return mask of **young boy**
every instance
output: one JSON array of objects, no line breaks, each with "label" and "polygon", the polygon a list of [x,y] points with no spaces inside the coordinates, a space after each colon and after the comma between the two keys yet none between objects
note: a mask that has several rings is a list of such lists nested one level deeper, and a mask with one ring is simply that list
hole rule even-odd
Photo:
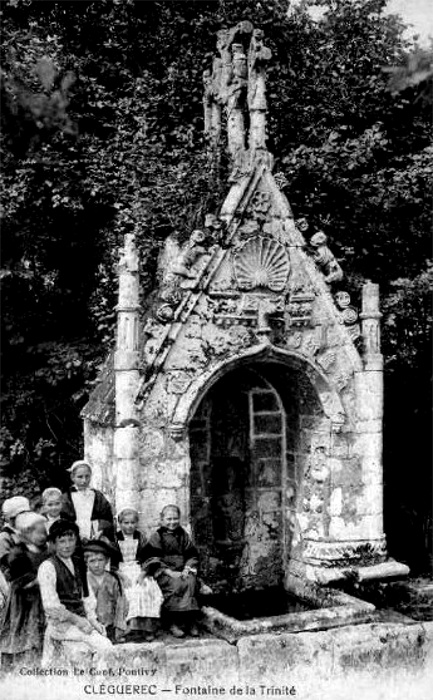
[{"label": "young boy", "polygon": [[91,541],[84,548],[84,554],[87,567],[87,582],[96,599],[96,616],[98,620],[105,628],[107,636],[112,642],[120,642],[125,635],[127,630],[126,618],[127,604],[119,578],[113,573],[107,570],[107,563],[118,553],[109,544],[103,541]]},{"label": "young boy", "polygon": [[152,534],[145,548],[145,553],[148,564],[148,570],[152,569],[152,573],[162,591],[164,598],[163,610],[170,627],[171,634],[176,637],[184,637],[187,631],[192,636],[198,636],[199,632],[196,625],[196,619],[199,608],[195,596],[197,576],[198,552],[186,530],[180,526],[180,509],[174,505],[169,505],[164,507],[161,513],[161,526],[156,532]]},{"label": "young boy", "polygon": [[60,519],[51,526],[49,536],[54,552],[51,557],[42,563],[38,571],[38,580],[47,623],[44,646],[43,665],[47,665],[51,662],[53,649],[52,640],[65,641],[77,644],[77,648],[81,650],[84,644],[88,651],[102,655],[111,649],[112,643],[107,637],[103,625],[98,622],[96,615],[96,601],[92,591],[88,589],[87,582],[81,559],[74,556],[77,544],[79,529],[75,523]]}]

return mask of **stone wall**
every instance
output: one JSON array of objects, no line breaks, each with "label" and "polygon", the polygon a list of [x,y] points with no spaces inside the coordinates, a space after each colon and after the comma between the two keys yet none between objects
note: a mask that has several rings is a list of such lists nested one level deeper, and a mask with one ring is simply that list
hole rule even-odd
[{"label": "stone wall", "polygon": [[85,448],[84,459],[88,460],[92,467],[92,485],[104,493],[115,508],[115,487],[116,483],[114,471],[114,460],[113,445],[114,429],[112,426],[88,421],[84,421],[84,442]]},{"label": "stone wall", "polygon": [[[33,697],[56,700],[60,690],[62,698],[76,700],[93,695],[132,694],[132,687],[139,689],[135,692],[169,700],[199,695],[215,695],[226,697],[272,697],[279,696],[320,700],[423,700],[430,697],[433,680],[433,623],[415,624],[383,622],[308,633],[291,634],[287,633],[251,636],[240,639],[236,645],[212,638],[197,640],[184,640],[167,645],[163,643],[117,645],[109,661],[93,665],[99,675],[70,675],[61,678],[31,677]],[[0,687],[5,696],[26,697],[30,677],[15,674],[2,678]],[[83,669],[92,666],[91,660]]]}]

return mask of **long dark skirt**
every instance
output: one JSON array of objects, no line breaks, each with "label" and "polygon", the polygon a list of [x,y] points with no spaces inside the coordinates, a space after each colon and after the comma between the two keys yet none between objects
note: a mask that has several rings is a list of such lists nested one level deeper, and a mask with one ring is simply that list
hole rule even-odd
[{"label": "long dark skirt", "polygon": [[170,576],[165,569],[157,576],[157,582],[160,587],[164,597],[163,609],[167,612],[187,612],[200,610],[195,597],[196,583],[196,575],[190,574],[184,579],[179,576],[177,571],[175,577]]},{"label": "long dark skirt", "polygon": [[0,620],[0,650],[1,654],[16,655],[28,652],[36,657],[42,653],[42,648],[45,623],[44,613],[38,585],[36,584],[27,589],[22,588],[19,582],[12,582],[8,598]]}]

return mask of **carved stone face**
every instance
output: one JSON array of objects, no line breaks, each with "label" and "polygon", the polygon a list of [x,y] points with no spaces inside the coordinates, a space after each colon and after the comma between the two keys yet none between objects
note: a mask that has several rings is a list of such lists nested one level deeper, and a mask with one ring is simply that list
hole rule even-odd
[{"label": "carved stone face", "polygon": [[160,306],[157,310],[156,315],[157,319],[162,323],[170,322],[173,318],[174,314],[173,310],[169,304],[165,303]]},{"label": "carved stone face", "polygon": [[305,233],[308,230],[309,226],[308,222],[306,218],[301,218],[296,221],[296,225],[298,229],[301,233]]},{"label": "carved stone face", "polygon": [[339,307],[339,308],[343,309],[349,306],[350,302],[351,301],[350,296],[347,292],[343,291],[340,291],[335,294],[335,298],[336,302]]},{"label": "carved stone face", "polygon": [[191,235],[190,240],[191,244],[200,244],[204,242],[205,238],[205,234],[203,231],[199,230],[194,230]]}]

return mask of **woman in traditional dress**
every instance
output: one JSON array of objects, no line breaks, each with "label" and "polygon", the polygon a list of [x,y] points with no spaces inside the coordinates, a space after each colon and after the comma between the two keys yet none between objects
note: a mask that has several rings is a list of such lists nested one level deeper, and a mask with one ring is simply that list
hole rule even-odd
[{"label": "woman in traditional dress", "polygon": [[111,505],[101,491],[90,487],[92,469],[86,461],[78,460],[72,464],[69,470],[73,484],[71,488],[64,496],[64,503],[61,513],[63,517],[75,520],[79,528],[80,537],[83,544],[90,540],[98,538],[103,530],[113,524],[113,515]]},{"label": "woman in traditional dress", "polygon": [[152,571],[164,597],[163,611],[171,633],[176,637],[184,637],[187,632],[192,636],[198,636],[199,632],[196,625],[196,620],[199,609],[195,595],[197,582],[198,552],[186,530],[180,526],[180,509],[174,505],[166,505],[161,512],[161,527],[151,535],[143,553],[146,558],[145,567],[148,571]]},{"label": "woman in traditional dress", "polygon": [[32,512],[24,512],[16,517],[15,526],[19,534],[21,542],[13,547],[8,556],[10,583],[10,589],[0,621],[0,650],[2,654],[2,665],[9,667],[18,662],[23,663],[36,663],[42,654],[42,650],[45,619],[37,578],[37,571],[39,566],[49,555],[46,545],[46,538],[45,519],[42,515]]}]

